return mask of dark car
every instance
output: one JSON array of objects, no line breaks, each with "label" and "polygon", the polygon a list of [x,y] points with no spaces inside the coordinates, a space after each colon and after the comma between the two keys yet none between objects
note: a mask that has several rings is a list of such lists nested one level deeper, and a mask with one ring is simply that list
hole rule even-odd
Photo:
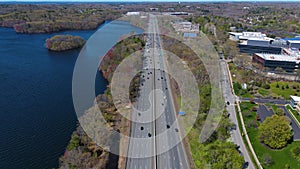
[{"label": "dark car", "polygon": [[232,124],[234,125],[230,126],[230,130],[236,130],[236,126],[237,128],[236,124]]},{"label": "dark car", "polygon": [[243,165],[243,169],[244,169],[248,168],[249,164],[249,162],[245,162]]}]

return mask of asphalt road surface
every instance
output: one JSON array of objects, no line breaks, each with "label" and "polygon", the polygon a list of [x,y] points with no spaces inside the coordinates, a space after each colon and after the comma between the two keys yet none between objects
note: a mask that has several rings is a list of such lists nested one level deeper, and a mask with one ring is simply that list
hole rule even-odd
[{"label": "asphalt road surface", "polygon": [[[226,102],[228,101],[229,103],[230,104],[226,106],[228,113],[229,111],[231,121],[238,126],[237,115],[236,116],[235,106],[234,104],[237,98],[233,95],[230,82],[228,71],[225,60],[221,59],[220,63],[221,69],[221,82],[223,90],[223,95]],[[255,168],[253,163],[251,160],[245,145],[243,141],[242,137],[240,133],[239,127],[236,127],[236,129],[231,131],[231,138],[234,143],[238,146],[241,153],[244,157],[246,166],[245,164],[244,168],[254,169]]]},{"label": "asphalt road surface", "polygon": [[[128,156],[126,165],[126,169],[189,169],[186,155],[180,137],[180,132],[178,124],[176,120],[176,114],[172,97],[170,91],[169,77],[164,70],[166,67],[166,62],[164,58],[160,40],[157,21],[155,16],[150,15],[149,20],[149,25],[148,30],[153,33],[148,34],[145,49],[143,63],[143,71],[141,77],[142,79],[140,84],[139,97],[135,106],[141,112],[132,112],[133,120],[134,120],[131,124],[131,138],[129,142]],[[142,138],[138,140],[135,138]]]},{"label": "asphalt road surface", "polygon": [[240,98],[241,101],[248,101],[252,100],[257,103],[269,103],[281,105],[284,105],[289,103],[290,102],[284,99],[274,99],[260,98],[256,98],[252,99],[248,98]]}]

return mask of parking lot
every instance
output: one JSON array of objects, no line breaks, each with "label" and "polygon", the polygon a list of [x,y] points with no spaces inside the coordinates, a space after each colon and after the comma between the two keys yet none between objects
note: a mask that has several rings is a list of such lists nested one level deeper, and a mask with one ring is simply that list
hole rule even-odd
[{"label": "parking lot", "polygon": [[[285,106],[278,106],[278,108],[282,108],[284,111],[285,115],[291,119],[291,126],[294,132],[294,136],[293,139],[296,140],[300,140],[300,129],[295,121],[289,113]],[[271,110],[267,109],[267,107],[265,105],[261,104],[259,104],[257,111],[258,114],[260,118],[260,119],[262,123],[266,118],[267,117],[272,116],[274,113],[272,109]]]}]

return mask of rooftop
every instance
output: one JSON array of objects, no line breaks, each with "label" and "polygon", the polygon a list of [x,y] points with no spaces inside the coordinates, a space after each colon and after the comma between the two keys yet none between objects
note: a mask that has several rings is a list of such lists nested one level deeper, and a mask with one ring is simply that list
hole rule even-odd
[{"label": "rooftop", "polygon": [[291,95],[290,98],[291,96],[291,100],[292,99],[296,102],[300,102],[300,97]]},{"label": "rooftop", "polygon": [[296,48],[282,48],[282,51],[288,55],[296,57],[299,57],[300,59],[300,50]]},{"label": "rooftop", "polygon": [[294,62],[298,63],[300,62],[300,58],[298,57],[291,56],[287,55],[279,54],[272,54],[260,53],[256,53],[254,54],[264,59],[265,60],[283,61],[290,62]]},{"label": "rooftop", "polygon": [[248,37],[251,38],[249,37],[256,38],[262,38],[267,37],[265,33],[264,35],[262,32],[229,32],[229,34],[236,35],[244,37]]},{"label": "rooftop", "polygon": [[300,43],[300,40],[287,40],[291,43]]},{"label": "rooftop", "polygon": [[197,37],[197,34],[196,33],[192,33],[186,32],[182,35],[185,37]]}]

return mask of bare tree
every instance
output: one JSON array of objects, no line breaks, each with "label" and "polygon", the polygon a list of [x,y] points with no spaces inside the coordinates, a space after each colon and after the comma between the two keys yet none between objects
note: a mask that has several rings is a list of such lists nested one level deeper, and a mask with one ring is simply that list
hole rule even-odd
[{"label": "bare tree", "polygon": [[224,53],[225,57],[230,58],[228,59],[232,59],[236,57],[239,53],[239,48],[237,46],[237,42],[231,41],[232,40],[227,40],[224,44]]},{"label": "bare tree", "polygon": [[245,68],[250,66],[251,64],[251,57],[249,55],[241,54],[239,55],[234,58],[234,63],[240,67],[241,67]]},{"label": "bare tree", "polygon": [[285,70],[281,67],[276,67],[275,70],[277,72],[283,74],[285,73]]},{"label": "bare tree", "polygon": [[296,72],[296,76],[295,80],[299,81],[300,77],[300,69],[297,69]]}]

